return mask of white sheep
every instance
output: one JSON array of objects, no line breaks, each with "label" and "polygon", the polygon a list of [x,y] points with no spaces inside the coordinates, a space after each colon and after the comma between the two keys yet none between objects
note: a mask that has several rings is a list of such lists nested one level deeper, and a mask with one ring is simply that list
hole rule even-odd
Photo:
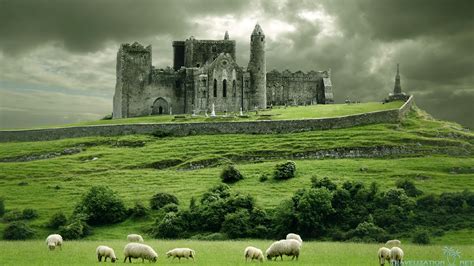
[{"label": "white sheep", "polygon": [[403,250],[401,248],[397,247],[392,247],[390,251],[390,257],[392,265],[396,266],[400,266],[403,260],[404,254]]},{"label": "white sheep", "polygon": [[385,261],[386,259],[389,263],[390,265],[390,249],[386,248],[387,247],[383,247],[378,250],[378,256],[379,262],[381,266],[385,265]]},{"label": "white sheep", "polygon": [[249,246],[245,248],[244,254],[246,262],[247,262],[250,257],[251,261],[252,261],[255,259],[261,261],[259,262],[263,262],[263,251],[255,247]]},{"label": "white sheep", "polygon": [[401,245],[401,241],[396,239],[392,240],[388,240],[386,243],[387,246],[394,247],[400,247]]},{"label": "white sheep", "polygon": [[167,258],[172,257],[173,257],[172,261],[173,260],[176,258],[177,258],[180,260],[182,258],[190,259],[191,257],[194,262],[195,255],[195,251],[191,249],[187,248],[176,248],[171,250],[166,253],[167,257]]},{"label": "white sheep", "polygon": [[54,250],[56,246],[59,246],[60,250],[62,250],[63,239],[61,235],[57,234],[50,234],[46,239],[46,243],[48,246],[50,250]]},{"label": "white sheep", "polygon": [[287,234],[286,238],[287,240],[292,239],[297,240],[302,246],[303,241],[299,235],[294,233],[291,233]]},{"label": "white sheep", "polygon": [[127,237],[128,242],[144,242],[143,237],[141,235],[135,234],[129,234]]},{"label": "white sheep", "polygon": [[97,247],[96,252],[98,259],[99,262],[101,262],[102,257],[106,258],[103,260],[106,262],[108,257],[109,258],[110,258],[113,263],[117,260],[117,258],[113,249],[107,246],[104,246],[102,245]]},{"label": "white sheep", "polygon": [[299,241],[293,239],[285,240],[282,240],[274,242],[266,251],[266,256],[268,260],[270,260],[274,257],[275,257],[275,261],[279,255],[283,261],[283,255],[292,256],[292,261],[296,256],[296,259],[298,259],[300,251],[301,245]]},{"label": "white sheep", "polygon": [[146,259],[150,261],[151,262],[156,262],[158,257],[158,254],[149,246],[144,244],[138,243],[129,243],[125,246],[124,251],[124,264],[126,261],[128,257],[130,264],[131,262],[131,258],[141,258],[143,263],[145,259]]}]

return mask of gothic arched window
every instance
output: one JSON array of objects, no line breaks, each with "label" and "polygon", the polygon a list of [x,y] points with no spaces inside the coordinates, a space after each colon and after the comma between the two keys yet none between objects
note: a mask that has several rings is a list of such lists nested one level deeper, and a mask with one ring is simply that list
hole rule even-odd
[{"label": "gothic arched window", "polygon": [[217,97],[217,81],[218,80],[214,79],[213,92],[213,96],[216,97]]},{"label": "gothic arched window", "polygon": [[227,95],[227,81],[225,78],[223,81],[223,97],[226,97]]},{"label": "gothic arched window", "polygon": [[233,80],[232,84],[233,96],[234,97],[236,97],[236,80]]}]

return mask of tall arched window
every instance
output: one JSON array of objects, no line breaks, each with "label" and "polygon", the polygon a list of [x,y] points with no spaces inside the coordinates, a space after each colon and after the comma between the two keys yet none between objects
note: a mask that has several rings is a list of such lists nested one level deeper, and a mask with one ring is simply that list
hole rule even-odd
[{"label": "tall arched window", "polygon": [[227,81],[225,78],[223,81],[223,97],[226,97],[227,95]]},{"label": "tall arched window", "polygon": [[233,97],[236,97],[236,80],[233,80],[232,85]]},{"label": "tall arched window", "polygon": [[216,97],[217,97],[217,81],[218,80],[214,79],[213,92],[213,96]]}]

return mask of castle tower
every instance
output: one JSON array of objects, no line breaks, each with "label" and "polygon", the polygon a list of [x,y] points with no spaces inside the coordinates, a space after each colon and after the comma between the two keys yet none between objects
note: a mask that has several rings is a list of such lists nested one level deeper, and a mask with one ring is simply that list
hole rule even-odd
[{"label": "castle tower", "polygon": [[144,47],[140,44],[136,42],[132,44],[122,44],[117,54],[116,77],[116,84],[113,107],[113,118],[123,118],[136,116],[147,115],[147,109],[144,109],[141,100],[143,89],[149,80],[152,63],[152,50],[151,46]]},{"label": "castle tower", "polygon": [[266,69],[265,46],[265,36],[259,24],[256,25],[251,35],[250,46],[250,60],[248,66],[248,70],[250,73],[250,108],[256,107],[262,109],[266,109]]},{"label": "castle tower", "polygon": [[399,69],[399,65],[397,62],[397,73],[395,78],[395,82],[393,94],[396,95],[401,94],[402,92],[400,78]]}]

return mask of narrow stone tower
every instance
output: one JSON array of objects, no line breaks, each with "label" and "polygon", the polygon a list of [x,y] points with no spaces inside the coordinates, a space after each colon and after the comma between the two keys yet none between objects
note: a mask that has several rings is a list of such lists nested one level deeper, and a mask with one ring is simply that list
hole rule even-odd
[{"label": "narrow stone tower", "polygon": [[398,95],[396,94],[401,94],[402,92],[400,79],[399,68],[399,64],[397,64],[397,73],[395,78],[395,82],[393,94]]},{"label": "narrow stone tower", "polygon": [[248,71],[250,72],[250,89],[251,99],[249,108],[253,108],[256,107],[260,109],[266,109],[266,70],[265,47],[265,36],[259,24],[256,25],[251,35],[250,46],[250,59],[248,67]]}]

